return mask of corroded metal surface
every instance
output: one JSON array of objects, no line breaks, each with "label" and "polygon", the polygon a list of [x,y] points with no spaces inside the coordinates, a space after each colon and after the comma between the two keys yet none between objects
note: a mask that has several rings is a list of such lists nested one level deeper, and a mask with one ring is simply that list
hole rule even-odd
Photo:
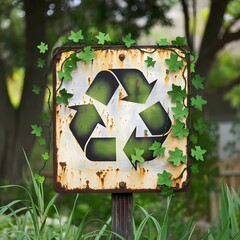
[{"label": "corroded metal surface", "polygon": [[[188,79],[188,71],[169,72],[165,60],[170,57],[171,51],[163,48],[146,47],[141,50],[132,48],[128,49],[123,48],[95,48],[96,57],[88,65],[83,61],[78,62],[77,69],[72,72],[72,81],[64,82],[57,78],[56,72],[60,70],[63,64],[73,51],[61,52],[55,59],[55,87],[57,96],[60,89],[65,88],[68,93],[75,94],[69,101],[68,106],[62,104],[58,105],[54,104],[55,117],[54,124],[54,155],[55,189],[60,192],[72,191],[81,192],[95,192],[99,191],[120,192],[145,191],[158,191],[157,180],[157,175],[165,170],[172,173],[173,177],[177,178],[186,167],[187,163],[177,167],[167,161],[169,150],[173,150],[177,147],[187,154],[187,138],[180,139],[172,136],[171,127],[164,132],[164,124],[161,130],[161,134],[152,134],[148,126],[149,122],[158,125],[158,120],[153,114],[149,120],[143,113],[147,109],[151,111],[155,103],[159,103],[161,114],[173,124],[175,122],[171,108],[175,106],[167,92],[172,90],[172,83],[184,88],[186,84],[183,75]],[[147,139],[163,139],[163,145],[166,149],[164,157],[158,157],[134,166],[129,159],[130,157],[126,145],[133,134],[136,141]],[[128,85],[127,81],[121,81],[121,69],[130,75],[143,73],[142,80],[145,87],[141,95],[146,98],[143,102],[137,99],[137,90],[132,92],[132,86]],[[181,177],[174,182],[173,187],[177,189],[183,188],[190,174],[185,170]],[[157,61],[153,67],[147,67],[146,60],[148,55]],[[123,100],[130,94],[134,95],[130,101]],[[125,69],[135,69],[133,73]],[[138,90],[138,82],[135,82],[136,88]],[[179,50],[175,49],[180,54],[184,54]],[[89,117],[83,115],[89,113]],[[159,118],[159,124],[163,121]],[[123,76],[127,79],[129,75]],[[106,75],[108,80],[104,81]],[[161,129],[156,127],[156,131]],[[184,118],[183,122],[188,121]],[[96,119],[96,125],[93,120]]]}]

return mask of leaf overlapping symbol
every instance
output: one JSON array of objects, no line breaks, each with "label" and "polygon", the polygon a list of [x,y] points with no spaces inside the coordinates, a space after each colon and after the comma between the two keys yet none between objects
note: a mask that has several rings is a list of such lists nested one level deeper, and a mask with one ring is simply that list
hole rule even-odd
[{"label": "leaf overlapping symbol", "polygon": [[[141,71],[137,69],[110,69],[101,71],[98,73],[87,90],[85,94],[107,106],[118,87],[121,85],[127,93],[127,97],[122,98],[121,100],[140,104],[144,104],[147,100],[156,82],[149,83]],[[92,133],[97,125],[100,124],[104,127],[106,127],[94,104],[69,107],[77,111],[70,124],[70,129],[82,149],[85,153],[87,158],[91,161],[117,161],[116,150],[116,138],[108,137],[91,137]],[[136,128],[134,129],[122,150],[133,165],[136,170],[137,168],[137,162],[132,163],[131,156],[137,148],[144,150],[143,158],[147,161],[150,161],[154,159],[152,153],[149,149],[155,141],[163,143],[167,136],[172,124],[170,119],[167,113],[159,101],[139,113],[142,120],[148,128],[152,136],[136,137]]]}]

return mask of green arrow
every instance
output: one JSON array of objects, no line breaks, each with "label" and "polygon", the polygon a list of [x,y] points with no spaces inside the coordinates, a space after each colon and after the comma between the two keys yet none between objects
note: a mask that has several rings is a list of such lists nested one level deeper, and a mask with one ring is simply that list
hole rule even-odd
[{"label": "green arrow", "polygon": [[119,85],[118,81],[116,79],[112,73],[108,71],[102,71],[97,74],[92,83],[86,92],[87,95],[106,105],[107,105],[110,100],[115,92]]},{"label": "green arrow", "polygon": [[137,161],[134,165],[131,160],[131,155],[135,153],[135,149],[137,148],[143,150],[144,150],[144,152],[142,156],[143,157],[145,161],[150,161],[154,159],[152,151],[150,150],[149,149],[155,141],[157,141],[161,143],[163,143],[167,136],[167,135],[162,136],[150,137],[136,137],[136,128],[135,128],[123,149],[124,152],[135,169],[137,169]]},{"label": "green arrow", "polygon": [[91,138],[88,143],[86,149],[86,157],[91,161],[116,161],[116,138]]},{"label": "green arrow", "polygon": [[69,108],[76,110],[77,112],[73,118],[70,124],[70,129],[76,139],[83,150],[83,152],[86,144],[86,143],[90,137],[95,128],[98,123],[104,126],[105,128],[105,125],[97,111],[94,105],[90,104],[86,105],[83,105],[73,106]]},{"label": "green arrow", "polygon": [[128,96],[122,99],[122,100],[127,101],[144,104],[145,103],[153,88],[156,82],[156,80],[153,82],[149,84],[147,80],[141,71],[137,69],[111,69],[111,70],[116,76],[120,82],[124,89],[128,95]]},{"label": "green arrow", "polygon": [[151,106],[140,113],[139,114],[142,119],[148,128],[152,135],[161,135],[167,133],[171,127],[171,121],[167,113],[159,101]]}]

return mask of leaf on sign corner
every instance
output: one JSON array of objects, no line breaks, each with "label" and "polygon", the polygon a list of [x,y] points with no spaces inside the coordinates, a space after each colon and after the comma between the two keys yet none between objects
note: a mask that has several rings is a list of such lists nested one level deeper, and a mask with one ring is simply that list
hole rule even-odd
[{"label": "leaf on sign corner", "polygon": [[156,42],[157,45],[160,46],[165,46],[169,45],[169,43],[167,39],[163,38],[164,39],[161,39],[157,41]]},{"label": "leaf on sign corner", "polygon": [[208,102],[201,97],[202,96],[197,95],[196,98],[192,97],[191,100],[191,106],[192,106],[201,111],[202,111],[202,106],[206,104]]},{"label": "leaf on sign corner", "polygon": [[42,42],[36,47],[40,50],[40,53],[45,53],[48,49],[48,45],[46,43]]},{"label": "leaf on sign corner", "polygon": [[147,63],[147,67],[154,67],[155,63],[157,62],[153,60],[154,59],[148,56],[146,60],[144,61]]},{"label": "leaf on sign corner", "polygon": [[91,46],[88,46],[84,47],[83,51],[79,53],[78,58],[85,61],[87,63],[89,63],[96,55],[96,53],[92,50]]},{"label": "leaf on sign corner", "polygon": [[157,184],[160,185],[165,185],[169,187],[172,186],[173,182],[172,178],[172,174],[168,172],[165,170],[164,169],[163,173],[159,173],[157,174],[158,178]]},{"label": "leaf on sign corner", "polygon": [[41,87],[39,85],[35,85],[34,83],[32,91],[33,92],[37,95],[39,95],[39,94],[41,91]]},{"label": "leaf on sign corner", "polygon": [[44,183],[45,177],[38,174],[34,174],[34,178],[38,183],[43,184]]},{"label": "leaf on sign corner", "polygon": [[68,39],[74,41],[72,42],[77,43],[80,41],[78,40],[83,40],[84,38],[82,34],[82,30],[80,30],[76,32],[72,31],[71,30],[71,34],[68,38]]},{"label": "leaf on sign corner", "polygon": [[145,161],[143,157],[142,156],[144,152],[144,150],[137,148],[135,148],[135,154],[131,154],[131,160],[134,165],[136,161],[140,162],[144,162]]},{"label": "leaf on sign corner", "polygon": [[104,32],[99,32],[97,36],[96,37],[98,40],[98,44],[104,45],[105,41],[108,42],[112,41],[111,40],[110,35],[108,34],[102,33]]},{"label": "leaf on sign corner", "polygon": [[153,157],[162,156],[164,157],[165,155],[165,147],[162,147],[162,144],[159,142],[155,141],[152,145],[153,146],[149,147],[150,148],[148,149],[153,151]]},{"label": "leaf on sign corner", "polygon": [[184,66],[183,61],[184,60],[180,60],[178,61],[179,56],[177,54],[171,53],[170,55],[170,59],[166,59],[165,61],[169,67],[169,71],[172,72],[177,72]]},{"label": "leaf on sign corner", "polygon": [[71,72],[69,71],[59,71],[61,70],[57,71],[58,77],[59,79],[63,80],[68,81],[72,80]]},{"label": "leaf on sign corner", "polygon": [[172,43],[173,44],[177,46],[182,46],[187,45],[187,42],[186,37],[176,37],[176,39],[171,41]]},{"label": "leaf on sign corner", "polygon": [[191,156],[195,158],[197,160],[204,161],[203,155],[207,152],[206,151],[205,149],[201,149],[201,147],[199,146],[195,146],[195,149],[191,149]]},{"label": "leaf on sign corner", "polygon": [[170,97],[171,95],[172,99],[171,101],[174,102],[181,102],[186,96],[187,98],[187,94],[185,89],[181,89],[181,86],[175,85],[176,84],[172,84],[172,90],[167,92]]},{"label": "leaf on sign corner", "polygon": [[36,136],[36,137],[40,137],[42,133],[42,127],[37,125],[38,124],[33,124],[35,125],[31,125],[32,130],[31,133],[32,134]]},{"label": "leaf on sign corner", "polygon": [[44,152],[42,155],[43,158],[46,162],[49,158],[49,153],[48,152]]},{"label": "leaf on sign corner", "polygon": [[136,43],[136,41],[131,38],[131,33],[129,33],[124,37],[122,37],[122,40],[127,48],[131,47],[132,45]]},{"label": "leaf on sign corner", "polygon": [[68,99],[72,98],[73,96],[73,94],[67,92],[65,88],[59,91],[59,96],[56,97],[56,102],[58,105],[64,103],[62,104],[68,105],[69,101],[68,103]]},{"label": "leaf on sign corner", "polygon": [[168,161],[173,163],[176,166],[178,166],[183,163],[186,163],[186,155],[183,155],[183,151],[180,149],[176,147],[175,146],[175,150],[173,151],[169,150],[169,155],[170,155],[168,159]]},{"label": "leaf on sign corner", "polygon": [[176,120],[176,124],[172,126],[172,135],[181,139],[188,136],[189,134],[189,129],[187,128],[185,128],[185,124],[182,122],[178,120]]},{"label": "leaf on sign corner", "polygon": [[45,65],[45,60],[40,58],[38,58],[37,68],[38,67],[39,68],[43,68]]}]

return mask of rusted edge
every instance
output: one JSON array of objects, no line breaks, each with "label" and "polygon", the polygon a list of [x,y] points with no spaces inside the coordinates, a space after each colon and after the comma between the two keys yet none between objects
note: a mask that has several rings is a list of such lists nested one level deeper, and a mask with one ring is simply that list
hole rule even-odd
[{"label": "rusted edge", "polygon": [[[58,47],[53,50],[53,63],[52,67],[53,79],[53,131],[53,179],[53,187],[56,192],[61,193],[129,193],[156,192],[160,192],[162,187],[158,187],[155,189],[140,189],[142,190],[125,188],[121,189],[100,189],[98,190],[89,188],[83,189],[66,189],[62,186],[60,182],[57,182],[57,154],[56,131],[56,83],[57,79],[56,68],[57,63],[59,60],[62,53],[77,50],[81,50],[85,47],[78,45],[80,46],[70,46]],[[160,46],[156,45],[148,45],[132,46],[128,48],[124,45],[115,45],[109,46],[105,45],[101,46],[96,45],[91,48],[96,50],[119,49],[125,50],[132,49],[141,49],[145,48],[158,49],[165,49],[174,48],[180,51],[185,54],[186,58],[187,66],[187,84],[188,88],[187,101],[187,106],[190,106],[190,100],[191,86],[190,82],[191,77],[190,70],[190,53],[184,53],[183,49],[188,51],[191,49],[187,46],[183,46],[180,48],[175,45]],[[190,155],[191,149],[190,140],[189,142],[189,135],[187,138],[187,176],[185,185],[183,181],[181,188],[177,188],[173,187],[174,192],[180,192],[189,190],[190,185],[191,171],[190,172],[191,159]],[[187,125],[190,126],[191,122],[191,108],[189,108],[189,113],[187,119]]]}]

